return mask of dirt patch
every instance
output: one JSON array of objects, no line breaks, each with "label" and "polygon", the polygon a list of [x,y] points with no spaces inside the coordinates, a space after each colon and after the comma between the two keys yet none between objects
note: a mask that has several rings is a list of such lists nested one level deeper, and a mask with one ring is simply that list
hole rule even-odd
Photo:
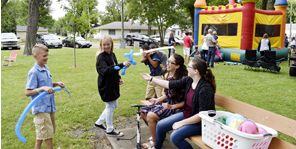
[{"label": "dirt patch", "polygon": [[[70,132],[72,135],[77,137],[87,133],[91,134],[92,138],[93,146],[95,149],[114,149],[106,136],[104,131],[94,126],[93,127],[89,127],[89,129],[85,131],[84,131],[80,128]],[[113,119],[113,124],[116,130],[130,128],[136,128],[137,124],[136,117],[136,115],[128,117],[126,117],[122,116],[115,119]],[[141,126],[143,126],[145,125],[143,121],[141,121]]]}]

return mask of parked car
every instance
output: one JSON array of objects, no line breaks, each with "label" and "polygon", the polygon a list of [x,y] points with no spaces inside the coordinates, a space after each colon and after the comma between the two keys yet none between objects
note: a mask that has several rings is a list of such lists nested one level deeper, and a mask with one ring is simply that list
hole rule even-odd
[{"label": "parked car", "polygon": [[1,49],[20,49],[20,48],[19,40],[17,40],[21,38],[19,37],[18,37],[13,33],[1,33]]},{"label": "parked car", "polygon": [[[75,48],[81,48],[85,47],[90,48],[92,45],[92,43],[86,40],[82,37],[76,37],[75,40]],[[72,36],[68,37],[63,40],[62,41],[63,46],[66,47],[74,47],[74,37],[70,37]]]},{"label": "parked car", "polygon": [[138,41],[140,45],[140,46],[144,44],[151,45],[149,44],[154,43],[158,44],[159,43],[155,40],[151,38],[147,35],[142,33],[128,33],[125,38],[126,42],[128,46],[132,46],[135,41]]},{"label": "parked car", "polygon": [[[184,43],[183,39],[176,37],[174,37],[174,38],[176,42],[176,46],[179,46],[184,44]],[[169,44],[168,39],[169,41],[169,37],[165,37],[164,41],[164,45],[168,45]]]},{"label": "parked car", "polygon": [[39,33],[41,34],[37,34],[36,41],[37,44],[42,44],[48,47],[49,48],[62,48],[62,43],[59,38],[55,35],[50,33]]}]

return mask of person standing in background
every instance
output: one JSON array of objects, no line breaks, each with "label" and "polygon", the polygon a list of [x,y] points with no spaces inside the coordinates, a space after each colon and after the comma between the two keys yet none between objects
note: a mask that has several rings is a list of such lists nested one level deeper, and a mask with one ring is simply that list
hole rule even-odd
[{"label": "person standing in background", "polygon": [[182,39],[184,40],[183,51],[184,56],[185,64],[188,63],[189,63],[190,59],[190,47],[192,43],[191,38],[187,35],[189,35],[189,33],[187,30],[185,33],[185,37]]},{"label": "person standing in background", "polygon": [[211,59],[211,67],[214,68],[214,64],[215,52],[216,41],[212,35],[212,29],[210,29],[209,28],[208,33],[206,36],[206,42],[208,47],[209,47],[207,59],[207,65],[209,68],[210,61]]},{"label": "person standing in background", "polygon": [[[175,42],[174,35],[173,31],[172,33],[170,33],[169,41],[167,42],[169,42],[168,46],[172,46],[172,42]],[[171,49],[167,49],[169,50],[168,59],[170,57],[171,53]]]},{"label": "person standing in background", "polygon": [[271,51],[271,44],[269,38],[268,40],[268,35],[266,32],[263,36],[263,39],[260,40],[258,47],[258,52],[260,52],[262,58],[262,56],[264,56],[265,51],[269,51],[267,50]]}]

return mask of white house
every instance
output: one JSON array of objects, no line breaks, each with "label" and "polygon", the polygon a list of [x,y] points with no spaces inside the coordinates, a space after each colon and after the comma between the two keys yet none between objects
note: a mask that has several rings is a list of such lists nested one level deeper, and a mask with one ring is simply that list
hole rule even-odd
[{"label": "white house", "polygon": [[[289,41],[291,41],[290,36],[290,24],[286,24],[285,33],[286,33],[288,38],[289,38]],[[292,24],[291,34],[292,32],[291,37],[296,37],[296,24]]]},{"label": "white house", "polygon": [[[112,39],[121,39],[121,29],[122,23],[120,22],[114,22],[107,24],[97,27],[93,28],[99,30],[99,32],[100,33],[94,34],[94,39],[102,39],[100,38],[104,35],[110,35]],[[148,34],[148,26],[146,25],[141,25],[137,23],[131,24],[133,23],[128,22],[124,22],[124,35],[131,32],[136,32],[141,33]],[[151,27],[151,33],[154,34],[158,34],[158,28],[156,27]]]},{"label": "white house", "polygon": [[[17,37],[20,37],[20,41],[23,42],[27,41],[26,40],[26,36],[27,26],[17,26]],[[37,34],[40,33],[48,33],[48,29],[47,28],[39,27],[37,33]]]}]

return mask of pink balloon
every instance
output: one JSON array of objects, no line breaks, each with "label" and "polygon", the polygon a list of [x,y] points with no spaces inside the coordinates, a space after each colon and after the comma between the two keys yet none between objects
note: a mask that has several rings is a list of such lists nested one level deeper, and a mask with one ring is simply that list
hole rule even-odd
[{"label": "pink balloon", "polygon": [[258,131],[259,129],[258,134],[264,134],[268,132],[264,129],[265,128],[260,127],[258,127]]},{"label": "pink balloon", "polygon": [[239,131],[251,134],[258,134],[258,130],[259,131],[257,126],[254,122],[250,121],[243,121],[245,122],[241,123],[238,129]]}]

